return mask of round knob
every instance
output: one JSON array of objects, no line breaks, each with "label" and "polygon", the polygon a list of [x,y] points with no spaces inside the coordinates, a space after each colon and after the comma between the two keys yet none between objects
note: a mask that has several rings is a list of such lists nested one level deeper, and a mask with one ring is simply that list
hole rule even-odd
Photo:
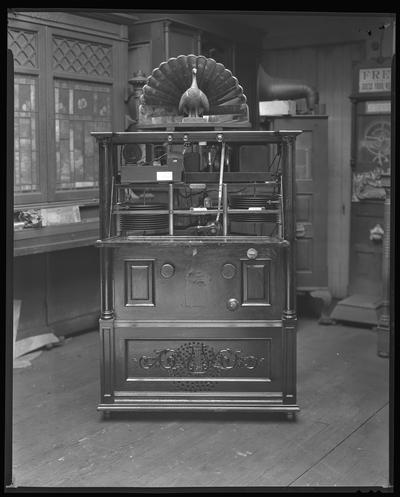
[{"label": "round knob", "polygon": [[233,298],[232,298],[228,300],[227,305],[228,310],[233,311],[235,311],[239,306],[239,301],[237,299]]},{"label": "round knob", "polygon": [[173,265],[168,263],[165,263],[161,268],[161,275],[165,278],[169,278],[173,276],[175,272],[175,269]]},{"label": "round knob", "polygon": [[255,259],[258,255],[258,253],[256,249],[254,248],[249,248],[247,251],[247,257],[250,259]]},{"label": "round knob", "polygon": [[221,271],[223,278],[228,279],[230,279],[234,277],[236,273],[236,268],[233,264],[229,263],[225,263],[227,264],[224,264]]}]

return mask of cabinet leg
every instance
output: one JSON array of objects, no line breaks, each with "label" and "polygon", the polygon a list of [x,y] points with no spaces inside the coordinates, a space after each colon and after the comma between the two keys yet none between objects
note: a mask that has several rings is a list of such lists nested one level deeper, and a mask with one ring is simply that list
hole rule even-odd
[{"label": "cabinet leg", "polygon": [[298,413],[294,412],[287,412],[286,414],[286,418],[290,421],[296,421],[297,417],[296,414]]},{"label": "cabinet leg", "polygon": [[325,325],[329,325],[334,324],[329,315],[331,311],[332,295],[328,289],[324,289],[322,290],[317,290],[310,292],[310,296],[315,299],[317,299],[322,302],[322,307],[320,313],[319,324]]},{"label": "cabinet leg", "polygon": [[102,411],[102,419],[105,420],[110,420],[111,418],[111,412],[109,411]]}]

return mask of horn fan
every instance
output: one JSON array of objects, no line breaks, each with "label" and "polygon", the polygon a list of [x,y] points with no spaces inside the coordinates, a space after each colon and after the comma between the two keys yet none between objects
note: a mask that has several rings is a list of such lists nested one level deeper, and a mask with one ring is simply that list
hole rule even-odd
[{"label": "horn fan", "polygon": [[[188,55],[181,55],[163,62],[156,68],[152,72],[143,88],[143,92],[140,98],[140,113],[142,121],[146,122],[146,118],[160,116],[182,116],[180,122],[185,114],[185,106],[180,105],[181,99],[185,93],[193,86],[193,74],[195,74],[196,83],[198,88],[205,96],[209,104],[205,109],[204,115],[214,116],[224,114],[247,116],[248,112],[247,100],[237,79],[224,65],[204,56]],[[178,122],[179,118],[174,120]]]}]

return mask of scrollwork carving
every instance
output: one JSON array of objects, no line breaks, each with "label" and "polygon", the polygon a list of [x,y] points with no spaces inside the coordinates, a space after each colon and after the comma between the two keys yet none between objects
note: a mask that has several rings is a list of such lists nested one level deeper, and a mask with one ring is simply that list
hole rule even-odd
[{"label": "scrollwork carving", "polygon": [[243,368],[252,370],[259,366],[265,359],[263,356],[258,358],[253,355],[243,355],[241,351],[234,351],[228,348],[219,350],[217,353],[210,347],[201,343],[193,343],[189,344],[185,344],[179,350],[169,349],[155,350],[153,356],[141,356],[138,361],[139,366],[143,369],[148,370],[155,368],[160,368],[165,370],[175,376],[199,376],[207,374],[214,376],[218,372],[232,370],[236,368]]}]

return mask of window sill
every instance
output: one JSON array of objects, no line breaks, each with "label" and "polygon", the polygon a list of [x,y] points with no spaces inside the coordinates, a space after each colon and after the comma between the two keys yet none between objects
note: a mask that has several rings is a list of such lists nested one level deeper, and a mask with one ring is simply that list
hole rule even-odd
[{"label": "window sill", "polygon": [[37,228],[31,228],[14,232],[14,256],[21,256],[74,248],[83,246],[94,245],[95,241],[99,238],[99,219],[92,219],[78,223],[56,226]]}]

